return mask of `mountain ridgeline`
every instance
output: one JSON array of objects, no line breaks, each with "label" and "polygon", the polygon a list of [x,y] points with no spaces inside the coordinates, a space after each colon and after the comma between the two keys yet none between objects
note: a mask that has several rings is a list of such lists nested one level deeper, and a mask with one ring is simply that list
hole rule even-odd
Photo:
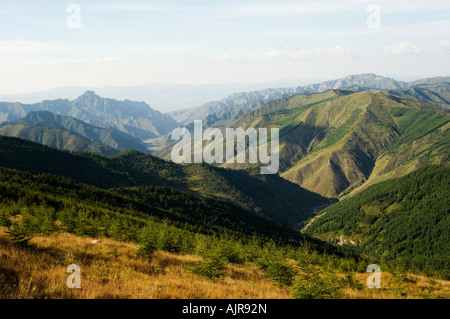
[{"label": "mountain ridgeline", "polygon": [[[269,102],[277,99],[290,97],[294,95],[318,93],[325,92],[329,90],[340,90],[344,89],[356,92],[361,91],[379,90],[390,91],[405,90],[415,86],[426,85],[433,85],[441,83],[450,83],[450,77],[440,77],[430,78],[409,82],[398,81],[390,78],[374,74],[368,73],[366,74],[350,75],[343,78],[302,86],[286,88],[271,88],[257,91],[237,93],[231,95],[223,99],[207,103],[201,106],[177,110],[169,113],[171,116],[182,124],[188,124],[194,120],[203,119],[211,125],[232,119],[235,120],[240,116],[257,108]],[[415,97],[421,96],[416,94]]]}]

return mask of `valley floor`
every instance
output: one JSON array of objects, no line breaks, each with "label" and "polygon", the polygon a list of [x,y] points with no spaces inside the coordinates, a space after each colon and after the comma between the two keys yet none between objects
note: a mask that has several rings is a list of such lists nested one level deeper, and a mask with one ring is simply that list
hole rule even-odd
[{"label": "valley floor", "polygon": [[[155,252],[152,260],[137,256],[138,245],[102,238],[100,243],[92,244],[93,238],[80,237],[64,232],[55,233],[49,236],[37,236],[32,238],[30,247],[14,246],[0,230],[0,298],[37,298],[41,299],[76,298],[90,299],[97,298],[149,298],[153,299],[196,298],[243,299],[247,298],[264,299],[284,299],[291,298],[290,288],[276,286],[253,262],[242,265],[227,264],[225,277],[214,281],[193,274],[189,269],[201,260],[199,256],[175,254],[161,251]],[[387,273],[382,273],[382,289],[370,289],[365,286],[368,273],[357,273],[356,278],[364,287],[360,289],[347,288],[343,290],[343,298],[450,298],[450,281],[432,279],[411,274],[405,275],[400,279]],[[78,264],[81,268],[81,289],[69,289],[66,284],[67,279],[70,274],[66,272],[66,267],[71,264]]]}]

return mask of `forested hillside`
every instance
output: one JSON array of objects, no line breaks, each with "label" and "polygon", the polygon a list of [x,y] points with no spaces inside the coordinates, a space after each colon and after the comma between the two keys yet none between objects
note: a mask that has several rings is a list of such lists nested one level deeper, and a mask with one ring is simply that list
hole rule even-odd
[{"label": "forested hillside", "polygon": [[268,175],[264,176],[250,172],[235,171],[212,167],[205,164],[195,164],[184,166],[160,159],[150,155],[131,150],[109,158],[87,153],[73,153],[58,150],[20,139],[0,136],[0,166],[26,171],[35,174],[46,173],[55,174],[69,178],[77,182],[104,188],[108,188],[145,185],[166,186],[201,197],[205,197],[227,201],[264,217],[269,218],[287,227],[294,229],[314,212],[314,208],[331,202],[327,199],[317,194],[307,191],[296,185],[277,176]]},{"label": "forested hillside", "polygon": [[314,221],[306,228],[305,233],[336,243],[354,245],[364,254],[371,256],[378,256],[385,260],[401,260],[408,269],[414,269],[418,271],[430,271],[436,268],[444,277],[449,278],[450,260],[450,166],[428,166],[402,177],[389,180],[372,186],[352,197],[330,206],[323,210]]}]

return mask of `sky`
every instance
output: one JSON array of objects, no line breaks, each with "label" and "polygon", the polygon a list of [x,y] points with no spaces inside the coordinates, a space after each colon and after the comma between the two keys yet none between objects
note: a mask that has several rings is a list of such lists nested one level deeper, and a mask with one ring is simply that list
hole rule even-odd
[{"label": "sky", "polygon": [[67,86],[126,86],[148,83],[191,84],[260,83],[288,80],[311,81],[328,80],[359,73],[374,73],[403,80],[450,75],[450,1],[433,0],[363,1],[312,0],[304,1],[213,1],[140,1],[136,0],[126,1],[40,1],[0,0],[0,94],[17,94]]}]

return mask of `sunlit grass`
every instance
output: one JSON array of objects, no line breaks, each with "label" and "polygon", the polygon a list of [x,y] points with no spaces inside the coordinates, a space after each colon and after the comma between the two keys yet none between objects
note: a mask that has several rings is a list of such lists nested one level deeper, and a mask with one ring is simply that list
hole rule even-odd
[{"label": "sunlit grass", "polygon": [[[190,268],[203,259],[199,256],[175,254],[161,251],[156,251],[151,261],[136,254],[138,248],[136,244],[121,242],[102,238],[101,243],[91,244],[92,238],[80,237],[67,233],[56,233],[49,236],[37,236],[30,241],[31,247],[25,248],[12,245],[4,234],[0,235],[0,282],[2,289],[0,294],[1,298],[81,298],[85,299],[102,298],[131,298],[135,299],[148,298],[154,299],[197,298],[243,299],[247,298],[264,299],[290,299],[290,288],[278,286],[268,279],[263,271],[251,262],[244,265],[227,264],[224,278],[213,281],[193,274]],[[410,274],[399,279],[388,273],[382,273],[382,289],[369,289],[365,287],[367,273],[356,273],[356,280],[365,286],[360,290],[348,288],[343,288],[343,298],[450,298],[450,282],[442,280],[435,280]],[[70,274],[66,272],[66,267],[71,264],[78,264],[81,268],[81,289],[69,289],[66,284],[67,279]],[[287,261],[297,269],[294,261]],[[337,276],[343,277],[344,273]]]}]

